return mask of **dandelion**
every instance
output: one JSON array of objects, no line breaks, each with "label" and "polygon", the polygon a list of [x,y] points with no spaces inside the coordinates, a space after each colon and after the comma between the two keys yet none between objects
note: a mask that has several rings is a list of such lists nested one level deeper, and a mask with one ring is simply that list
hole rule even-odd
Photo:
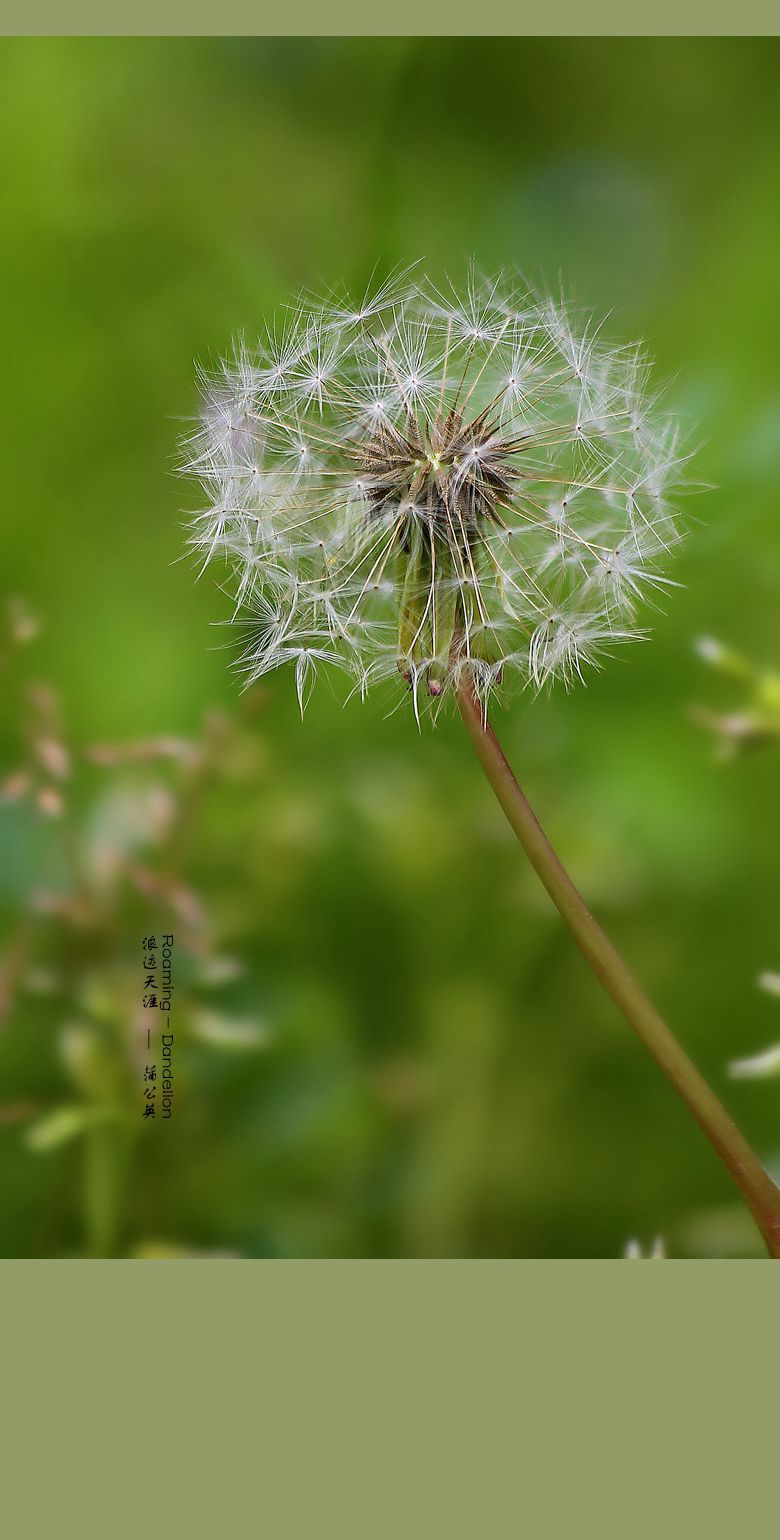
[{"label": "dandelion", "polygon": [[210,506],[193,521],[191,543],[204,561],[223,556],[233,576],[238,611],[251,636],[241,662],[249,679],[292,662],[302,705],[317,662],[346,669],[362,695],[375,682],[400,674],[418,710],[455,693],[465,674],[482,701],[511,680],[538,690],[557,677],[569,686],[615,645],[637,636],[636,609],[672,583],[661,569],[681,535],[678,505],[685,460],[673,428],[646,390],[647,367],[639,350],[610,347],[590,323],[576,329],[563,307],[502,280],[481,281],[472,273],[463,299],[402,278],[351,306],[342,300],[296,306],[250,353],[242,342],[214,380],[204,379],[201,420],[186,449],[185,468],[199,479]]},{"label": "dandelion", "polygon": [[190,543],[203,565],[219,556],[226,563],[248,640],[240,663],[250,681],[289,662],[302,712],[321,669],[343,668],[359,696],[392,679],[410,695],[416,717],[455,702],[488,779],[518,838],[592,969],[704,1129],[751,1207],[771,1255],[780,1256],[780,1194],[728,1115],[643,993],[583,902],[530,809],[487,719],[490,698],[513,684],[538,692],[557,680],[573,686],[615,646],[640,636],[639,611],[674,586],[666,566],[683,533],[680,509],[688,457],[677,425],[650,386],[648,361],[640,347],[611,347],[602,327],[510,278],[486,279],[471,271],[463,293],[440,291],[414,275],[398,275],[355,302],[344,296],[325,302],[299,301],[250,352],[242,341],[214,379],[204,379],[201,419],[185,445],[184,470],[198,478],[209,505],[193,518]]}]

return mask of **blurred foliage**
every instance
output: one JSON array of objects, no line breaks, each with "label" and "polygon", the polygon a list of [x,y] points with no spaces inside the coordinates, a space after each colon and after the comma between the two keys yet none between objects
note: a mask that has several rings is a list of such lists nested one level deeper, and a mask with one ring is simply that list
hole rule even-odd
[{"label": "blurred foliage", "polygon": [[[691,714],[703,691],[695,636],[726,636],[750,657],[778,659],[780,407],[775,336],[780,120],[775,39],[5,40],[0,47],[0,163],[3,178],[2,585],[42,616],[41,632],[18,600],[9,615],[0,727],[0,919],[5,937],[0,1065],[0,1230],[5,1255],[622,1255],[630,1236],[644,1256],[661,1233],[671,1255],[757,1252],[756,1239],[705,1142],[589,977],[512,843],[454,720],[419,734],[404,706],[350,704],[321,688],[301,725],[288,678],[243,701],[229,669],[228,600],[182,562],[181,485],[171,475],[180,420],[194,409],[193,358],[211,359],[299,286],[363,285],[372,271],[423,256],[431,275],[515,263],[607,311],[611,336],[645,335],[676,406],[702,435],[695,473],[713,489],[690,503],[691,537],[651,643],[633,648],[577,694],[506,704],[496,724],[542,819],[620,947],[770,1163],[780,1151],[777,1081],[726,1080],[727,1063],[752,1057],[775,1035],[774,1002],[751,981],[779,964],[777,755],[770,744],[722,764]],[[136,964],[141,937],[156,928],[177,934],[178,1092],[175,1121],[144,1127],[140,1111],[142,1033]],[[770,701],[744,693],[734,712],[770,711]]]},{"label": "blurred foliage", "polygon": [[697,643],[697,651],[704,661],[737,688],[730,692],[737,697],[736,707],[728,712],[718,713],[700,706],[695,708],[694,717],[713,734],[721,757],[728,759],[745,750],[777,743],[780,738],[780,672],[758,667],[714,637],[701,637]]}]

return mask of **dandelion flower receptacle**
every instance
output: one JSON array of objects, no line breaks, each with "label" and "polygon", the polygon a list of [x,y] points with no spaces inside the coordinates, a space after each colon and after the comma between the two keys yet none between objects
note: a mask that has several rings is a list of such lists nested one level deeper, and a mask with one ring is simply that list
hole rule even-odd
[{"label": "dandelion flower receptacle", "polygon": [[570,686],[615,645],[640,636],[639,609],[673,584],[667,560],[682,536],[679,508],[687,456],[675,420],[663,413],[640,347],[611,347],[593,322],[573,318],[564,304],[507,280],[482,279],[471,273],[462,297],[401,274],[353,305],[347,299],[296,303],[251,351],[242,341],[214,376],[202,378],[202,415],[186,443],[184,469],[199,479],[209,505],[194,516],[190,541],[202,565],[219,556],[233,577],[236,611],[249,636],[240,662],[250,680],[291,663],[301,711],[323,664],[344,670],[359,695],[390,679],[410,697],[417,719],[454,701],[506,816],[588,962],[696,1117],[746,1197],[772,1256],[780,1256],[780,1194],[718,1101],[645,997],[583,903],[525,801],[487,720],[490,697],[513,684],[538,691],[557,678]]}]

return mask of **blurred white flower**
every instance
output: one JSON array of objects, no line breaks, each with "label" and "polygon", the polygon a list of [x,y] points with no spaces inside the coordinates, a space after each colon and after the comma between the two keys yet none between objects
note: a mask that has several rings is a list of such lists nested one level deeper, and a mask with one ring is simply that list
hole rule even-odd
[{"label": "blurred white flower", "polygon": [[645,1259],[655,1260],[666,1259],[666,1250],[665,1243],[662,1237],[656,1237],[647,1253],[644,1252],[638,1240],[632,1239],[627,1242],[624,1251],[624,1258],[632,1260]]},{"label": "blurred white flower", "polygon": [[346,300],[300,304],[250,352],[242,342],[214,379],[204,379],[201,419],[186,444],[184,470],[199,479],[209,505],[193,519],[191,543],[204,564],[219,554],[233,573],[237,615],[249,628],[243,664],[250,681],[285,662],[293,665],[301,708],[322,665],[346,668],[362,695],[371,684],[401,673],[418,705],[438,701],[465,669],[483,700],[509,676],[538,689],[557,676],[570,685],[613,644],[635,637],[638,605],[670,584],[662,569],[680,534],[676,500],[684,461],[677,430],[647,391],[647,364],[639,347],[610,348],[592,322],[576,323],[563,305],[508,282],[470,275],[464,296],[444,294],[408,275],[386,284],[356,306]]},{"label": "blurred white flower", "polygon": [[776,1044],[753,1056],[731,1061],[728,1066],[728,1073],[732,1079],[759,1079],[777,1077],[780,1073],[780,1045]]}]

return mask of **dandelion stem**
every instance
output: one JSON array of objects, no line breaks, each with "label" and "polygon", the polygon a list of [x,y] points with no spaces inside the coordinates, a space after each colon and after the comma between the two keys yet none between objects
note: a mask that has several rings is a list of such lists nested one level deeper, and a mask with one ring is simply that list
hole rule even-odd
[{"label": "dandelion stem", "polygon": [[462,670],[457,687],[458,706],[465,725],[488,780],[516,836],[591,969],[662,1070],[709,1139],[742,1194],[758,1226],[771,1258],[780,1259],[780,1191],[701,1073],[685,1053],[587,907],[546,836],[517,781],[475,693],[467,670]]}]

